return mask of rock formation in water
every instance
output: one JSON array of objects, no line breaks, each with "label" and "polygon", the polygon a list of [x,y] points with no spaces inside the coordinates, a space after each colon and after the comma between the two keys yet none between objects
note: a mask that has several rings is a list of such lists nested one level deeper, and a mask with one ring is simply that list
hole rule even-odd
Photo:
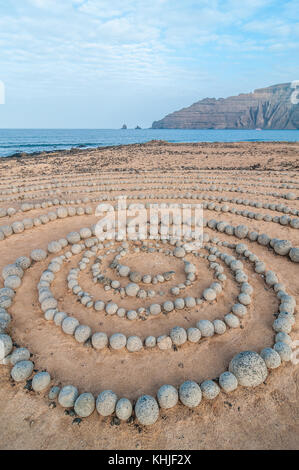
[{"label": "rock formation in water", "polygon": [[184,129],[254,129],[258,128],[263,129],[299,129],[299,88],[296,89],[292,88],[291,83],[286,83],[255,90],[253,93],[243,94],[226,98],[206,98],[193,104],[191,106],[172,113],[160,120],[153,122],[152,128],[161,129],[165,128]]}]

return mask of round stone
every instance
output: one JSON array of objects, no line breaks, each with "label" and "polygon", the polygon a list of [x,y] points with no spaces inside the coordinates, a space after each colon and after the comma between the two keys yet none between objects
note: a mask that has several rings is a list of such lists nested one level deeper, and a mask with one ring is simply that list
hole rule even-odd
[{"label": "round stone", "polygon": [[69,408],[73,407],[77,398],[79,394],[77,389],[76,387],[71,385],[67,385],[62,388],[58,396],[58,401],[61,406],[65,408]]},{"label": "round stone", "polygon": [[281,359],[279,354],[278,353],[278,352],[271,348],[264,348],[261,352],[260,354],[263,359],[265,362],[268,369],[274,369],[280,366],[281,364]]},{"label": "round stone", "polygon": [[290,320],[286,317],[285,318],[281,317],[279,318],[277,318],[273,323],[273,327],[274,331],[279,332],[283,332],[287,334],[291,332],[292,328],[292,324]]},{"label": "round stone", "polygon": [[292,338],[287,334],[283,332],[280,332],[276,334],[275,338],[276,342],[282,342],[290,346],[292,345]]},{"label": "round stone", "polygon": [[60,387],[56,386],[55,386],[51,388],[48,395],[49,400],[53,400],[57,398],[60,391]]},{"label": "round stone", "polygon": [[160,304],[153,304],[151,305],[150,305],[149,309],[151,314],[153,315],[157,315],[161,313],[161,308]]},{"label": "round stone", "polygon": [[274,346],[274,350],[279,354],[282,361],[286,361],[287,362],[291,360],[292,356],[292,351],[291,347],[287,344],[283,342],[276,342]]},{"label": "round stone", "polygon": [[139,288],[138,284],[133,283],[129,283],[125,288],[126,295],[128,295],[130,297],[136,297],[137,294],[140,288]]},{"label": "round stone", "polygon": [[145,346],[148,348],[152,348],[156,346],[156,337],[152,336],[148,336],[145,340]]},{"label": "round stone", "polygon": [[47,252],[41,249],[35,249],[31,252],[30,256],[33,261],[41,261],[47,258]]},{"label": "round stone", "polygon": [[236,328],[240,327],[240,323],[239,318],[235,315],[231,313],[224,315],[224,317],[225,323],[231,328]]},{"label": "round stone", "polygon": [[214,335],[214,327],[213,323],[208,320],[203,319],[198,322],[196,326],[200,330],[203,337],[210,337]]},{"label": "round stone", "polygon": [[289,253],[289,256],[292,261],[298,263],[299,261],[299,248],[297,247],[295,247],[291,249]]},{"label": "round stone", "polygon": [[179,346],[183,344],[187,341],[187,333],[185,329],[181,327],[177,326],[173,328],[172,328],[170,332],[170,337],[173,343],[174,344]]},{"label": "round stone", "polygon": [[178,258],[183,258],[186,254],[186,252],[184,248],[182,247],[176,247],[173,252],[173,255]]},{"label": "round stone", "polygon": [[188,308],[192,308],[196,306],[196,301],[194,297],[189,296],[184,299],[185,303],[185,306]]},{"label": "round stone", "polygon": [[26,361],[30,359],[30,351],[26,348],[16,348],[11,355],[10,360],[11,364],[14,365],[19,362],[22,361]]},{"label": "round stone", "polygon": [[158,402],[161,408],[166,409],[168,409],[174,407],[178,402],[178,392],[176,388],[171,385],[164,385],[158,389],[157,396]]},{"label": "round stone", "polygon": [[106,333],[102,332],[96,332],[98,333],[94,333],[91,338],[92,346],[96,349],[101,349],[105,348],[108,344],[108,337]]},{"label": "round stone", "polygon": [[157,346],[162,350],[166,350],[171,349],[172,345],[172,341],[170,337],[166,335],[162,335],[157,338]]},{"label": "round stone", "polygon": [[157,402],[154,397],[148,395],[144,395],[139,397],[136,403],[135,408],[135,414],[138,421],[143,425],[150,425],[154,424],[157,420],[159,416],[159,407]]},{"label": "round stone", "polygon": [[100,300],[96,301],[94,304],[94,308],[96,311],[100,311],[104,310],[105,306],[105,302],[104,302]]},{"label": "round stone", "polygon": [[23,381],[27,379],[31,376],[33,369],[34,365],[31,361],[25,360],[27,361],[21,361],[16,363],[12,369],[11,372],[11,377],[12,377],[14,381],[18,382]]},{"label": "round stone", "polygon": [[117,396],[113,391],[109,390],[105,390],[98,395],[96,402],[96,407],[97,411],[100,415],[105,417],[110,415],[114,413],[117,401]]},{"label": "round stone", "polygon": [[76,318],[72,317],[66,317],[62,322],[61,326],[64,333],[69,335],[73,335],[76,329],[79,325],[79,321]]},{"label": "round stone", "polygon": [[109,340],[110,346],[111,348],[115,350],[119,350],[125,347],[126,345],[127,339],[125,335],[121,333],[116,333],[112,335]]},{"label": "round stone", "polygon": [[268,373],[267,368],[265,362],[260,355],[255,352],[251,351],[245,351],[236,355],[231,361],[229,365],[229,371],[233,373],[236,377],[240,385],[247,387],[254,387],[259,385],[265,381],[267,377]]},{"label": "round stone", "polygon": [[212,301],[216,299],[216,295],[217,295],[215,290],[210,288],[208,288],[203,291],[203,295],[204,299],[208,301]]},{"label": "round stone", "polygon": [[13,347],[13,345],[12,340],[10,336],[5,334],[0,334],[0,360],[4,359],[5,357],[9,355]]},{"label": "round stone", "polygon": [[242,239],[246,237],[248,233],[249,230],[247,226],[244,225],[240,225],[234,228],[234,234],[237,238]]},{"label": "round stone", "polygon": [[213,399],[217,397],[220,392],[220,388],[219,387],[214,381],[210,380],[205,380],[200,386],[203,397],[207,399]]},{"label": "round stone", "polygon": [[143,347],[142,340],[137,336],[130,336],[129,338],[128,336],[126,347],[129,352],[135,352],[140,351]]},{"label": "round stone", "polygon": [[201,338],[201,331],[197,328],[193,327],[189,327],[187,331],[187,337],[190,342],[194,343],[198,342]]},{"label": "round stone", "polygon": [[130,272],[130,268],[127,266],[120,266],[118,270],[119,275],[122,277],[126,277],[128,276]]},{"label": "round stone", "polygon": [[91,334],[91,328],[87,325],[79,325],[76,329],[74,334],[76,341],[80,343],[84,343],[90,338]]},{"label": "round stone", "polygon": [[214,331],[216,334],[220,334],[220,335],[225,333],[227,328],[225,323],[222,320],[216,319],[212,322],[214,327]]},{"label": "round stone", "polygon": [[244,317],[247,313],[247,307],[246,309],[245,305],[239,303],[235,303],[232,308],[232,312],[239,317]]},{"label": "round stone", "polygon": [[280,240],[275,242],[273,248],[276,253],[283,256],[287,255],[292,247],[292,245],[290,241],[286,240]]},{"label": "round stone", "polygon": [[168,313],[169,312],[173,311],[174,309],[174,305],[172,301],[165,301],[163,304],[163,310]]},{"label": "round stone", "polygon": [[81,394],[76,400],[74,406],[74,410],[76,414],[80,417],[87,417],[91,415],[94,412],[95,408],[95,399],[92,393],[88,392]]},{"label": "round stone", "polygon": [[240,303],[245,306],[249,305],[251,303],[251,299],[250,295],[246,294],[242,292],[238,296],[239,303]]},{"label": "round stone", "polygon": [[113,302],[109,302],[106,306],[105,310],[108,315],[113,315],[117,312],[118,308],[118,305],[117,304]]},{"label": "round stone", "polygon": [[219,384],[224,391],[228,393],[235,390],[236,389],[238,385],[238,381],[235,375],[228,371],[222,373],[219,378]]},{"label": "round stone", "polygon": [[34,376],[32,380],[32,387],[35,392],[40,392],[46,389],[49,385],[51,381],[51,378],[49,373],[47,372],[40,372],[35,375]]},{"label": "round stone", "polygon": [[180,310],[184,308],[185,307],[185,303],[184,299],[180,298],[176,298],[178,299],[175,299],[174,303],[175,309]]},{"label": "round stone", "polygon": [[121,420],[124,421],[128,420],[132,414],[133,409],[130,400],[126,398],[120,398],[116,404],[115,412],[117,417]]},{"label": "round stone", "polygon": [[18,289],[21,285],[21,278],[15,275],[11,275],[6,278],[4,282],[4,287],[13,289],[14,290]]},{"label": "round stone", "polygon": [[201,389],[197,383],[192,381],[186,381],[180,386],[179,391],[179,397],[181,402],[186,406],[192,408],[198,406],[201,401],[202,395]]}]

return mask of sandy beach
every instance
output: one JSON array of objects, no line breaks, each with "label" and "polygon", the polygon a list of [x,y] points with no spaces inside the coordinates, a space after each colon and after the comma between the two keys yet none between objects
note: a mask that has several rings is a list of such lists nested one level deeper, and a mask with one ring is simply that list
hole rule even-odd
[{"label": "sandy beach", "polygon": [[[174,202],[173,193],[191,194],[183,199],[192,203],[192,194],[206,193],[210,195],[287,205],[295,210],[299,210],[299,143],[260,143],[256,142],[176,144],[158,141],[145,144],[46,153],[0,159],[1,195],[0,208],[16,208],[15,215],[0,217],[0,227],[28,217],[34,218],[53,210],[55,206],[20,212],[21,204],[27,202],[35,204],[55,199],[74,200],[73,207],[97,206],[96,202],[84,202],[84,197],[95,198],[101,195],[143,195],[142,202],[146,202],[146,195],[158,195],[151,202],[159,201],[159,196],[169,195],[166,202]],[[299,449],[299,367],[290,361],[270,372],[265,382],[255,388],[240,387],[232,393],[222,393],[214,400],[203,400],[194,410],[180,404],[169,410],[161,410],[159,419],[152,427],[141,426],[136,419],[118,424],[111,416],[104,418],[95,413],[78,423],[57,404],[53,405],[46,392],[38,393],[24,389],[24,383],[15,383],[10,379],[10,366],[0,365],[0,449],[281,449]],[[113,390],[119,397],[124,396],[134,402],[142,394],[154,395],[162,384],[171,384],[177,387],[188,378],[197,382],[218,377],[227,368],[231,358],[241,350],[261,351],[264,347],[272,347],[275,333],[272,329],[273,315],[278,310],[278,299],[249,262],[243,265],[254,291],[248,314],[241,322],[241,328],[230,329],[224,335],[205,339],[198,344],[187,343],[178,348],[162,351],[156,348],[152,351],[145,350],[132,354],[126,351],[98,351],[80,344],[44,319],[38,300],[37,282],[49,263],[47,259],[31,266],[27,271],[9,312],[13,316],[8,330],[16,344],[28,348],[32,355],[36,370],[47,370],[52,378],[51,385],[75,384],[80,392],[91,391],[95,396],[103,389]],[[61,311],[72,312],[80,322],[89,325],[94,330],[101,328],[110,335],[119,330],[128,336],[135,334],[143,339],[149,335],[167,334],[176,324],[188,328],[198,317],[211,320],[220,317],[234,303],[237,287],[231,273],[227,271],[226,287],[220,297],[210,305],[201,305],[144,321],[130,322],[84,308],[68,290],[66,279],[69,270],[77,264],[80,256],[75,256],[58,273],[53,288]],[[35,247],[46,249],[49,241],[64,238],[69,233],[91,225],[98,220],[94,214],[58,219],[7,237],[0,242],[0,270],[20,256],[28,256]],[[244,243],[265,262],[267,269],[274,271],[289,293],[299,302],[298,264],[266,247],[246,239]],[[276,238],[291,241],[293,246],[299,247],[299,231],[289,225],[248,218],[238,213],[220,213],[214,210],[204,209],[204,218],[224,220],[233,225],[246,224],[249,228]],[[132,253],[126,260],[132,269],[155,274],[172,269],[178,274],[170,287],[184,280],[181,261],[175,258],[166,260],[157,253]],[[209,266],[198,259],[196,263],[200,282],[188,288],[188,295],[200,294],[214,280]],[[81,285],[95,296],[99,293],[100,286],[91,284],[89,269],[80,274]],[[273,216],[283,216],[279,211],[227,202],[231,206]],[[236,237],[207,229],[208,234],[233,243],[241,243]],[[298,318],[291,334],[292,340],[299,340]],[[90,179],[100,185],[107,184],[107,189],[84,184]],[[128,298],[125,305],[127,309],[133,308],[137,300]],[[63,183],[58,190],[46,186],[53,182]],[[112,294],[108,291],[102,295],[103,301],[110,301]],[[292,192],[296,196],[290,200],[280,197]],[[62,185],[71,181],[77,183],[71,188]],[[44,185],[42,190],[32,189],[33,185]],[[8,193],[13,186],[19,189],[14,194]],[[150,302],[160,301],[157,294]],[[277,196],[266,195],[275,191]]]}]

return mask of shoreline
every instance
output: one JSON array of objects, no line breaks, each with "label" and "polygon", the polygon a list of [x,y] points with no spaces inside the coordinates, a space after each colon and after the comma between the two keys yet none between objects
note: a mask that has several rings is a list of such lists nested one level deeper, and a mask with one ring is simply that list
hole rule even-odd
[{"label": "shoreline", "polygon": [[94,147],[73,147],[66,149],[32,152],[17,152],[11,155],[6,156],[0,155],[0,162],[2,159],[9,160],[16,160],[40,157],[50,157],[64,154],[69,155],[76,153],[81,154],[108,150],[115,150],[125,148],[146,146],[154,144],[156,145],[185,146],[202,146],[221,145],[226,146],[247,144],[264,145],[268,144],[275,145],[279,145],[283,144],[288,145],[297,145],[299,141],[252,141],[254,140],[246,141],[230,141],[226,142],[220,141],[206,142],[208,141],[188,142],[171,142],[163,140],[156,140],[152,140],[140,143],[134,143],[115,145],[110,145]]}]

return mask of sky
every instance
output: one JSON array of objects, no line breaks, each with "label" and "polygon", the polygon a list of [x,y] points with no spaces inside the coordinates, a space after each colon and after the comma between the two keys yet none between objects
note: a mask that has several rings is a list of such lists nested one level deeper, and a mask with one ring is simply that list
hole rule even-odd
[{"label": "sky", "polygon": [[124,122],[130,127],[150,127],[153,121],[206,97],[225,97],[275,84],[299,80],[299,0],[91,0],[0,0],[0,104],[1,98],[1,82],[5,87],[5,103],[0,105],[0,128],[120,128]]}]

